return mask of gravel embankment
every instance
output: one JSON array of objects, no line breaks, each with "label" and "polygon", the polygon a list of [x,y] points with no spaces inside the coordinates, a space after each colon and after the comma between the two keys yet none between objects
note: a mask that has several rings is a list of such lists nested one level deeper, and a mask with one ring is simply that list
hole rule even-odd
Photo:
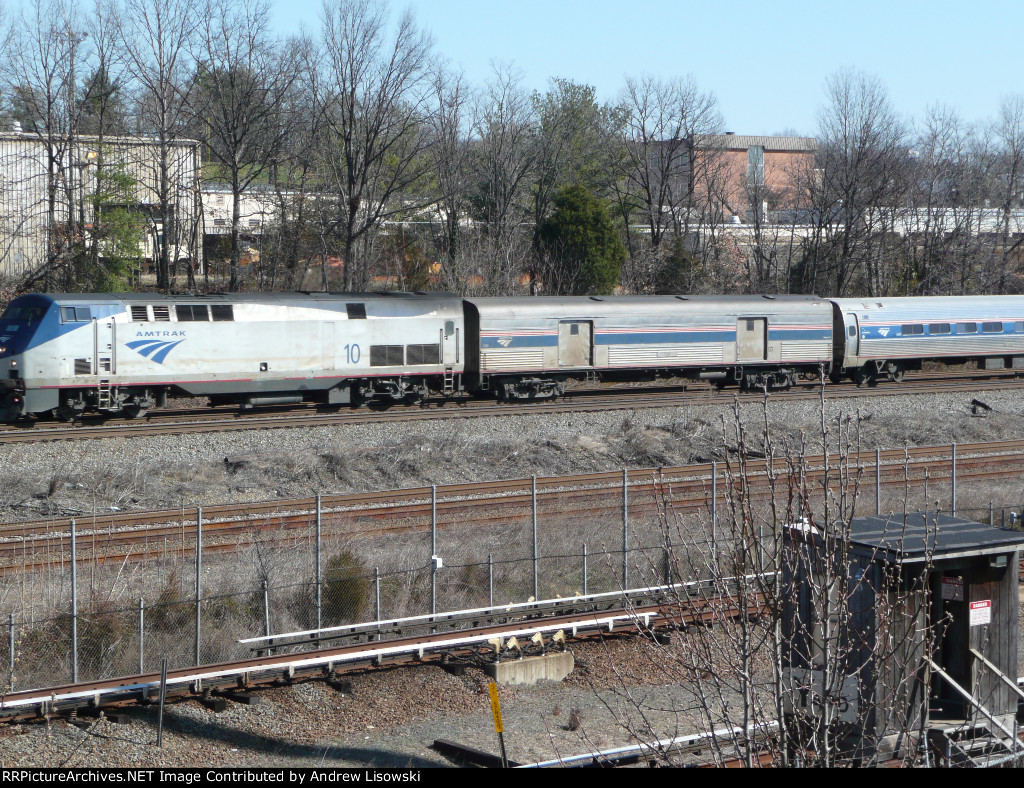
[{"label": "gravel embankment", "polygon": [[[279,430],[0,446],[0,518],[23,519],[129,509],[189,506],[468,481],[680,464],[723,458],[723,445],[736,443],[736,426],[729,400],[719,397],[703,405],[618,412],[542,415],[516,411],[505,417]],[[860,415],[860,443],[867,448],[1005,439],[1020,434],[1024,392],[1002,392],[882,397],[826,402],[824,417],[833,450],[840,421]],[[797,453],[805,442],[809,453],[820,452],[822,414],[818,403],[773,401],[768,405],[767,418],[774,443]],[[741,407],[741,419],[749,443],[760,449],[765,415],[760,404]],[[253,461],[239,471],[228,469],[223,458],[242,454]],[[972,414],[970,403],[976,397],[994,408],[982,417]]]},{"label": "gravel embankment", "polygon": [[[429,748],[434,739],[445,738],[497,754],[498,748],[483,671],[469,667],[462,676],[452,676],[436,666],[424,666],[353,675],[349,691],[338,691],[317,680],[288,687],[257,690],[261,702],[254,706],[232,704],[218,715],[192,700],[167,706],[163,749],[156,749],[156,710],[152,707],[129,707],[133,719],[127,724],[81,720],[81,728],[65,720],[0,727],[0,766],[342,766],[446,766],[452,763]],[[682,734],[696,729],[695,717],[684,711],[692,705],[690,693],[679,685],[666,685],[665,660],[653,660],[650,641],[631,638],[573,645],[578,667],[563,683],[500,689],[509,759],[524,763],[624,745],[637,741]]]}]

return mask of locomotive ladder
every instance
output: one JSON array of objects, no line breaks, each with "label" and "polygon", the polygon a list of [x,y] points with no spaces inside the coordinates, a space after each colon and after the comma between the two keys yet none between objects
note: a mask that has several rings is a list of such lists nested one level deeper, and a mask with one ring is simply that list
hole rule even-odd
[{"label": "locomotive ladder", "polygon": [[447,366],[444,373],[443,392],[446,395],[451,395],[454,391],[454,377],[453,368]]},{"label": "locomotive ladder", "polygon": [[106,407],[110,407],[111,403],[111,391],[109,379],[101,379],[98,384],[97,389],[97,407],[101,408]]}]

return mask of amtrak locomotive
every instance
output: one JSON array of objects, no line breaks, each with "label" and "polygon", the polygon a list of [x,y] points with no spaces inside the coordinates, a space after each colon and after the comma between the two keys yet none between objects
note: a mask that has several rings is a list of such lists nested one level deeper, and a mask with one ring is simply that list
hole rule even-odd
[{"label": "amtrak locomotive", "polygon": [[809,296],[665,296],[490,298],[463,299],[447,293],[283,293],[168,296],[145,294],[26,295],[13,300],[0,319],[0,421],[49,413],[67,421],[89,411],[138,417],[174,396],[207,397],[214,403],[239,403],[242,407],[310,401],[341,406],[376,399],[415,401],[434,391],[447,396],[490,393],[511,400],[559,396],[569,379],[639,380],[675,376],[749,388],[786,388],[802,376],[869,382],[883,378],[897,381],[928,358],[952,363],[975,359],[983,369],[1024,368],[1024,296],[825,299]]}]

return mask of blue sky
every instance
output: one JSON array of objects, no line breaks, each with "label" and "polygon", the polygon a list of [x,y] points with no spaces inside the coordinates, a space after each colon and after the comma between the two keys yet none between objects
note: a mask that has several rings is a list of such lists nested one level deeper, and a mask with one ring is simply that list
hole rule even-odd
[{"label": "blue sky", "polygon": [[[904,116],[919,118],[927,106],[940,102],[957,108],[965,119],[978,122],[995,116],[1001,96],[1024,92],[1024,0],[949,1],[861,0],[841,4],[779,0],[774,2],[654,0],[639,3],[605,0],[505,0],[411,0],[416,19],[434,35],[436,50],[458,66],[478,85],[489,76],[492,60],[511,61],[522,71],[528,88],[543,90],[554,76],[594,85],[602,101],[615,99],[627,75],[693,75],[700,87],[716,94],[728,129],[741,134],[770,134],[788,130],[813,135],[826,77],[842,68],[856,68],[881,78],[895,107]],[[318,30],[321,0],[272,0],[280,31]],[[408,4],[392,2],[395,15]]]}]

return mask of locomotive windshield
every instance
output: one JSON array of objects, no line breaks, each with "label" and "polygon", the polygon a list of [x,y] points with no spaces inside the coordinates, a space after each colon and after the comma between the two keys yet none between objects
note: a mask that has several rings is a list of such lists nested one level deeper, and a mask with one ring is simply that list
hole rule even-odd
[{"label": "locomotive windshield", "polygon": [[10,321],[25,322],[30,324],[41,320],[47,310],[46,306],[23,305],[19,305],[15,302],[8,306],[0,318],[0,321]]}]

